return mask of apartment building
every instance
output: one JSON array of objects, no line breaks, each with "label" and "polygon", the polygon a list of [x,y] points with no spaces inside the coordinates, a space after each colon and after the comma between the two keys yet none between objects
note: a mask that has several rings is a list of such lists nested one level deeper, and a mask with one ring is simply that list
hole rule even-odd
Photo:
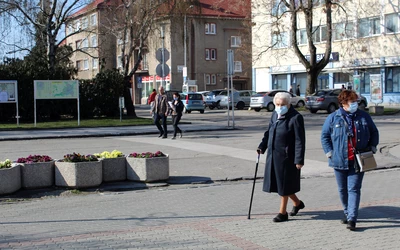
[{"label": "apartment building", "polygon": [[116,68],[116,40],[115,35],[111,34],[106,28],[112,16],[110,13],[110,8],[115,1],[95,0],[70,16],[66,25],[66,39],[65,43],[77,51],[72,55],[71,60],[78,71],[77,78],[80,79],[89,79],[94,78],[99,71],[101,67],[107,69]]},{"label": "apartment building", "polygon": [[[251,89],[251,30],[245,23],[250,14],[250,0],[243,1],[243,5],[248,7],[234,10],[230,4],[238,1],[224,1],[202,0],[192,6],[188,3],[186,13],[179,18],[174,17],[167,20],[163,20],[149,38],[147,59],[148,75],[135,80],[140,81],[142,104],[146,101],[151,90],[161,85],[163,81],[162,77],[157,76],[157,67],[160,63],[156,57],[157,50],[164,47],[167,51],[169,57],[166,63],[169,73],[164,80],[167,89],[182,91],[183,81],[183,71],[185,64],[185,38],[186,40],[186,57],[187,79],[191,83],[197,85],[197,90],[202,91],[227,88],[227,50],[231,48],[235,52],[233,86],[237,89]],[[186,16],[186,28],[185,24],[185,14]]]},{"label": "apartment building", "polygon": [[[333,88],[341,84],[354,87],[371,102],[398,105],[400,101],[400,65],[399,36],[400,32],[399,5],[387,0],[376,0],[354,1],[341,0],[337,1],[343,8],[333,5],[332,12],[332,51],[329,63],[318,77],[318,89],[327,88]],[[306,91],[307,77],[305,69],[298,59],[290,45],[290,17],[285,6],[278,1],[268,1],[273,4],[266,4],[267,1],[260,0],[252,0],[252,18],[253,26],[252,30],[253,46],[253,84],[256,91],[265,91],[273,89],[288,89],[292,86],[300,85],[302,96]],[[327,34],[327,29],[325,17],[325,0],[315,0],[313,14],[313,40],[317,48],[317,57],[322,58],[325,49]],[[299,48],[307,58],[308,48],[304,16],[298,16],[297,39]],[[371,95],[372,78],[381,82],[381,100],[371,99],[376,94],[374,89]],[[281,16],[279,24],[275,22],[277,16]]]}]

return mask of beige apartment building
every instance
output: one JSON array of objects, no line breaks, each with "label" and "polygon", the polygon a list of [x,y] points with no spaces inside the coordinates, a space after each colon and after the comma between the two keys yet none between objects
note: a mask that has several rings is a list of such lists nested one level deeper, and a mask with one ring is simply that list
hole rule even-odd
[{"label": "beige apartment building", "polygon": [[[368,99],[370,106],[382,102],[386,105],[398,105],[400,101],[400,60],[399,39],[400,32],[399,1],[379,0],[351,1],[340,0],[340,4],[346,11],[336,6],[332,8],[332,29],[333,35],[330,61],[318,78],[318,89],[329,88],[335,88],[342,84],[353,87]],[[290,45],[290,15],[284,12],[288,9],[277,1],[252,0],[252,18],[253,26],[252,30],[253,48],[253,84],[256,91],[267,91],[273,89],[288,89],[292,86],[300,85],[302,95],[305,94],[307,79],[304,66],[299,61]],[[314,15],[313,40],[317,48],[318,56],[322,58],[325,49],[327,28],[324,14],[325,0],[315,0]],[[307,56],[308,52],[307,40],[304,17],[298,16],[297,38],[299,47],[303,54]],[[282,15],[280,24],[275,26],[274,17]],[[380,87],[376,90],[376,82],[380,83]]]},{"label": "beige apartment building", "polygon": [[[252,29],[245,25],[246,18],[250,13],[250,8],[237,11],[228,11],[230,1],[223,1],[201,0],[199,5],[187,6],[186,23],[185,27],[185,16],[164,20],[154,31],[149,39],[148,52],[145,65],[148,69],[148,76],[143,76],[135,80],[139,82],[142,103],[144,103],[152,89],[161,85],[163,81],[162,77],[157,76],[157,67],[161,66],[156,57],[156,52],[164,47],[167,51],[168,57],[166,62],[168,73],[164,80],[167,89],[181,91],[184,82],[183,71],[185,64],[185,38],[186,40],[186,56],[187,78],[189,84],[197,85],[197,91],[204,91],[216,89],[222,89],[227,87],[227,50],[231,48],[235,52],[233,86],[239,90],[251,89],[251,46],[250,39]],[[248,4],[250,7],[250,0],[247,0]]]},{"label": "beige apartment building", "polygon": [[99,0],[95,0],[69,17],[68,21],[66,24],[66,39],[65,44],[71,46],[73,50],[77,50],[70,59],[74,64],[78,72],[77,77],[79,79],[89,79],[94,78],[101,68],[109,69],[116,68],[116,45],[117,41],[115,35],[111,34],[106,27],[112,17],[110,14],[110,1]]}]

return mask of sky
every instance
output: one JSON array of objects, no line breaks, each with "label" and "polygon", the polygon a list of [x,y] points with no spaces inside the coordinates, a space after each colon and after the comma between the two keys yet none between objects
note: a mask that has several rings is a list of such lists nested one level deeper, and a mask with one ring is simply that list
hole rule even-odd
[{"label": "sky", "polygon": [[[22,59],[28,52],[13,52],[18,47],[14,45],[18,45],[21,47],[30,48],[34,45],[32,39],[24,34],[17,22],[10,18],[11,23],[5,23],[4,21],[0,21],[0,42],[0,56],[0,60],[3,61],[5,57],[12,58],[18,58]],[[89,0],[81,0],[78,4],[83,6]],[[58,38],[60,41],[65,33],[63,29],[62,30]],[[67,4],[70,5],[75,1],[73,0],[67,0]],[[63,2],[65,0],[58,0],[59,2]]]}]

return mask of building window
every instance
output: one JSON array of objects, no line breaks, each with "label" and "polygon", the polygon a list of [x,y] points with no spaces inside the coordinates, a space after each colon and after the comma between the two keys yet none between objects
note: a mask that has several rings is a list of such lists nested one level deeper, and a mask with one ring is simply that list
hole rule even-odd
[{"label": "building window", "polygon": [[319,42],[323,42],[327,40],[327,28],[324,24],[324,26],[313,27],[313,35],[312,33],[313,38],[313,42],[317,43]]},{"label": "building window", "polygon": [[215,49],[205,49],[205,60],[217,60],[217,50]]},{"label": "building window", "polygon": [[98,58],[93,58],[92,61],[92,67],[93,69],[97,69],[98,67],[98,62],[99,64]]},{"label": "building window", "polygon": [[380,19],[379,17],[376,17],[372,18],[364,18],[359,20],[358,23],[358,37],[366,37],[374,35],[380,34]]},{"label": "building window", "polygon": [[97,47],[97,35],[93,35],[91,38],[91,46],[93,47]]},{"label": "building window", "polygon": [[90,25],[92,26],[96,26],[97,24],[97,14],[92,14],[90,17]]},{"label": "building window", "polygon": [[288,47],[288,32],[282,32],[282,33],[275,34],[277,33],[272,34],[272,47],[277,48],[283,48]]},{"label": "building window", "polygon": [[205,74],[204,77],[205,84],[210,85],[211,83],[211,75],[209,74]]},{"label": "building window", "polygon": [[147,54],[142,54],[142,63],[141,61],[142,66],[142,70],[147,70],[149,69],[148,60]]},{"label": "building window", "polygon": [[234,72],[242,72],[242,62],[240,61],[234,61]]},{"label": "building window", "polygon": [[205,34],[214,34],[212,35],[216,34],[216,24],[214,23],[205,23]]},{"label": "building window", "polygon": [[122,68],[122,56],[120,56],[122,55],[118,56],[117,61],[117,68]]},{"label": "building window", "polygon": [[325,0],[313,0],[313,5],[316,6],[322,5],[326,3]]},{"label": "building window", "polygon": [[240,47],[241,45],[241,37],[239,36],[231,36],[231,47]]},{"label": "building window", "polygon": [[276,17],[281,15],[287,11],[287,7],[284,5],[283,1],[279,0],[274,0],[272,10],[272,16],[274,16]]},{"label": "building window", "polygon": [[67,30],[67,35],[69,35],[73,33],[74,31],[73,26],[70,24],[69,23]]},{"label": "building window", "polygon": [[390,68],[386,68],[386,81],[385,88],[386,86],[385,93],[400,93],[400,67],[392,67]]},{"label": "building window", "polygon": [[373,68],[371,69],[366,69],[365,71],[361,71],[360,74],[360,90],[361,94],[369,94],[370,92],[370,75],[373,74],[380,74],[380,68]]},{"label": "building window", "polygon": [[87,29],[88,27],[88,18],[86,17],[84,18],[82,18],[82,29]]},{"label": "building window", "polygon": [[88,48],[89,47],[88,40],[87,38],[86,38],[82,40],[82,48]]},{"label": "building window", "polygon": [[212,85],[216,85],[216,81],[217,83],[216,78],[217,78],[215,74],[212,74],[211,77],[211,83]]},{"label": "building window", "polygon": [[81,24],[80,20],[77,20],[75,24],[75,31],[79,31],[81,28]]},{"label": "building window", "polygon": [[303,45],[307,44],[308,38],[307,40],[307,36],[306,29],[299,29],[297,32],[297,44],[299,45]]},{"label": "building window", "polygon": [[285,74],[281,74],[283,75],[273,75],[273,84],[272,89],[287,89],[287,75]]},{"label": "building window", "polygon": [[355,37],[354,26],[354,22],[350,22],[346,23],[345,22],[341,22],[333,25],[333,40],[341,40],[345,39],[354,38]]},{"label": "building window", "polygon": [[76,61],[76,68],[79,72],[81,69],[81,61]]},{"label": "building window", "polygon": [[78,40],[75,42],[76,48],[76,49],[80,49],[82,44],[81,45],[82,40]]},{"label": "building window", "polygon": [[388,33],[394,33],[399,31],[399,15],[398,13],[394,13],[385,16],[385,32]]},{"label": "building window", "polygon": [[88,70],[89,68],[89,61],[90,60],[87,59],[83,60],[83,68],[84,70]]}]

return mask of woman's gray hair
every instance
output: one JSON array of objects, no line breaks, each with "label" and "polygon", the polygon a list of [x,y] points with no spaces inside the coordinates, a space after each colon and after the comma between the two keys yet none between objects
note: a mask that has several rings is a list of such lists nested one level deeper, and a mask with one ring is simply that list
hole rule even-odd
[{"label": "woman's gray hair", "polygon": [[285,104],[289,105],[290,104],[291,96],[289,93],[283,92],[279,92],[275,94],[273,101],[274,104],[276,104],[276,100],[279,99],[284,100]]}]

